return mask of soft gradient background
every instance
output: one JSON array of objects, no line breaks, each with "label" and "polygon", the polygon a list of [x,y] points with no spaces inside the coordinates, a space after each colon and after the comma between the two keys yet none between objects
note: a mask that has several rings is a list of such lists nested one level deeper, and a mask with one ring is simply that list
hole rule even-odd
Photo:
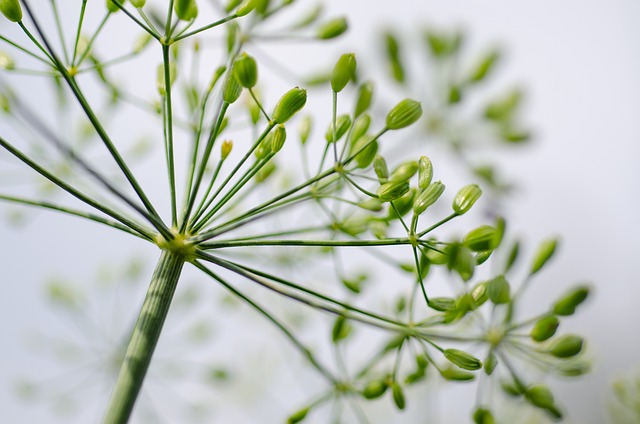
[{"label": "soft gradient background", "polygon": [[[351,30],[345,39],[323,48],[328,59],[348,49],[362,54],[363,59],[373,62],[378,49],[375,31],[382,25],[399,25],[406,34],[426,23],[444,27],[459,25],[467,30],[472,47],[495,43],[507,49],[507,57],[501,64],[498,80],[521,82],[528,93],[525,118],[535,130],[535,141],[530,147],[499,156],[504,174],[513,177],[521,188],[507,204],[510,227],[529,239],[528,253],[539,240],[550,234],[562,235],[561,251],[553,266],[545,272],[544,285],[532,287],[530,301],[547,303],[573,282],[591,281],[596,294],[574,319],[568,320],[564,328],[587,335],[595,372],[578,382],[557,384],[559,398],[569,411],[572,423],[596,423],[605,422],[605,401],[613,375],[627,373],[640,365],[640,310],[637,306],[640,295],[637,266],[640,235],[640,195],[637,186],[640,176],[640,49],[639,4],[636,0],[552,1],[452,0],[444,2],[399,0],[391,1],[329,1],[331,13],[350,15]],[[0,226],[0,280],[3,290],[0,300],[0,423],[48,422],[47,408],[33,408],[16,400],[11,387],[18,377],[46,365],[35,360],[25,346],[25,339],[31,328],[46,329],[52,314],[43,308],[42,282],[51,274],[73,275],[79,280],[92,278],[94,269],[108,261],[114,263],[139,251],[153,259],[156,253],[129,238],[72,218],[42,212],[26,227],[15,229],[4,224]],[[291,60],[309,64],[315,57],[302,45]],[[455,409],[461,400],[442,397],[440,408]],[[466,422],[466,409],[455,415],[457,422]]]}]

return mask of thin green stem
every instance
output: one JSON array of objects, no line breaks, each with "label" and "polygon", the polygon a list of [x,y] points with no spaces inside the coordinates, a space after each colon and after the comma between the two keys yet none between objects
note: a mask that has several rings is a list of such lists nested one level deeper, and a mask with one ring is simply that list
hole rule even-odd
[{"label": "thin green stem", "polygon": [[141,388],[165,320],[186,258],[175,252],[163,251],[158,262],[132,334],[112,395],[103,420],[103,424],[122,424],[127,423],[130,417],[136,400]]},{"label": "thin green stem", "polygon": [[174,41],[178,41],[194,35],[212,28],[233,20],[239,17],[235,14],[233,14],[207,25],[187,33],[178,36],[174,38]]},{"label": "thin green stem", "polygon": [[82,5],[80,11],[75,39],[72,59],[71,62],[71,66],[75,66],[78,51],[78,47],[81,37],[82,26],[83,26],[86,8],[88,0],[82,0]]},{"label": "thin green stem", "polygon": [[[75,66],[79,66],[89,54],[95,41],[111,15],[111,13],[107,13],[104,17],[100,23],[98,27],[92,36],[77,62]],[[55,60],[56,64],[59,60]],[[50,46],[48,50],[51,50]],[[46,44],[46,39],[45,42]],[[53,57],[53,52],[52,55]]]},{"label": "thin green stem", "polygon": [[70,58],[66,44],[63,31],[58,9],[56,5],[56,0],[51,0],[51,3],[55,20],[56,27],[64,57],[67,63],[70,63]]},{"label": "thin green stem", "polygon": [[384,246],[407,245],[411,244],[411,240],[407,238],[395,238],[397,239],[369,240],[280,240],[276,239],[270,240],[218,240],[214,242],[205,242],[198,245],[203,249],[208,250],[235,247],[243,247],[250,246],[254,247],[261,246],[304,246],[308,247],[312,246],[325,247],[331,246],[336,247],[378,246]]},{"label": "thin green stem", "polygon": [[0,36],[0,40],[1,40],[12,46],[17,49],[38,60],[48,66],[52,65],[50,61],[47,61],[47,59],[43,58],[35,53],[23,47],[9,39],[1,35]]},{"label": "thin green stem", "polygon": [[175,173],[174,154],[173,125],[173,110],[171,92],[171,80],[170,63],[169,46],[163,44],[162,48],[163,56],[163,63],[165,87],[165,117],[164,121],[165,133],[165,150],[167,162],[167,167],[169,182],[171,207],[172,225],[177,227],[177,202]]}]

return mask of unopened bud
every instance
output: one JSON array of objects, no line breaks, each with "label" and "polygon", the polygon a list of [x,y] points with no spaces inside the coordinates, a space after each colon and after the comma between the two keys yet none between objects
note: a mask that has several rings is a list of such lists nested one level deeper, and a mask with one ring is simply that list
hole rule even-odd
[{"label": "unopened bud", "polygon": [[423,190],[417,198],[413,206],[414,213],[418,215],[422,214],[427,208],[435,203],[441,196],[445,189],[445,185],[439,181],[436,181],[428,186],[425,190]]},{"label": "unopened bud", "polygon": [[407,181],[418,171],[418,163],[415,161],[407,161],[398,166],[390,175],[390,181],[396,182]]},{"label": "unopened bud", "polygon": [[386,391],[388,387],[388,383],[387,383],[386,379],[378,379],[370,382],[365,386],[362,392],[363,397],[367,399],[374,399],[378,398],[383,395]]},{"label": "unopened bud", "polygon": [[179,19],[185,21],[189,21],[196,18],[198,14],[198,7],[195,0],[174,0],[174,10],[176,14]]},{"label": "unopened bud", "polygon": [[429,158],[423,155],[419,160],[418,165],[419,165],[418,170],[419,173],[418,184],[419,189],[422,190],[426,189],[430,184],[432,180],[433,174],[433,166]]},{"label": "unopened bud", "polygon": [[531,269],[530,274],[534,274],[544,267],[547,262],[553,255],[557,247],[558,240],[556,238],[552,238],[543,241],[538,248],[534,257]]},{"label": "unopened bud", "polygon": [[223,94],[223,101],[229,104],[235,103],[240,96],[242,92],[242,87],[237,79],[234,74],[232,69],[227,75],[224,81]]},{"label": "unopened bud", "polygon": [[495,420],[490,410],[483,408],[479,407],[474,411],[473,418],[475,424],[495,424]]},{"label": "unopened bud", "polygon": [[556,332],[559,325],[559,319],[554,315],[550,315],[540,319],[536,321],[533,328],[531,332],[531,338],[537,342],[541,342],[547,340],[553,336]]},{"label": "unopened bud", "polygon": [[379,199],[384,202],[391,201],[401,197],[409,191],[410,187],[408,182],[389,182],[382,185],[378,188],[376,193]]},{"label": "unopened bud", "polygon": [[589,295],[589,287],[583,286],[576,288],[556,302],[553,307],[553,313],[558,315],[565,316],[573,315],[577,306],[581,304]]},{"label": "unopened bud", "polygon": [[578,354],[582,351],[584,343],[584,339],[580,336],[574,335],[568,334],[570,335],[565,335],[556,340],[550,347],[549,352],[554,356],[560,358],[569,358],[574,356]]},{"label": "unopened bud", "polygon": [[465,236],[464,243],[473,251],[478,252],[489,251],[496,248],[500,239],[499,231],[494,227],[487,225],[483,225],[471,231]]},{"label": "unopened bud", "polygon": [[116,3],[116,2],[122,5],[124,5],[124,4],[126,0],[106,0],[106,6],[109,13],[113,13],[117,12],[121,9],[120,8]]},{"label": "unopened bud", "polygon": [[273,136],[271,138],[271,152],[275,154],[276,153],[281,150],[285,142],[286,138],[286,131],[284,125],[278,125],[273,132]]},{"label": "unopened bud", "polygon": [[497,366],[498,364],[498,360],[495,354],[491,351],[487,357],[484,362],[484,370],[487,375],[491,375]]},{"label": "unopened bud", "polygon": [[277,124],[282,124],[289,120],[294,114],[304,107],[307,99],[307,94],[306,90],[296,87],[295,87],[282,96],[276,105],[272,114],[272,118]]},{"label": "unopened bud", "polygon": [[494,304],[504,304],[509,302],[510,298],[510,286],[507,280],[503,275],[499,275],[491,280],[488,284],[488,291],[489,297]]},{"label": "unopened bud", "polygon": [[402,387],[395,381],[391,383],[392,395],[394,402],[398,408],[398,409],[402,410],[406,407],[406,402]]},{"label": "unopened bud", "polygon": [[310,407],[306,407],[298,411],[290,416],[287,420],[287,424],[296,424],[301,422],[305,419],[308,414],[310,410]]},{"label": "unopened bud", "polygon": [[251,88],[255,86],[257,82],[258,74],[257,64],[254,58],[250,56],[243,52],[236,61],[233,68],[236,78],[241,85],[246,88]]},{"label": "unopened bud", "polygon": [[0,68],[3,69],[7,70],[11,70],[15,68],[15,63],[12,57],[8,53],[1,51],[0,52]]},{"label": "unopened bud", "polygon": [[446,297],[440,297],[436,298],[430,298],[428,306],[437,311],[444,312],[449,311],[455,309],[456,305],[455,299]]},{"label": "unopened bud", "polygon": [[342,137],[348,130],[351,126],[352,121],[348,115],[345,114],[340,116],[336,119],[336,127],[335,134],[336,140],[333,139],[334,135],[334,127],[332,122],[329,126],[325,134],[325,138],[328,143],[331,143],[342,138]]},{"label": "unopened bud", "polygon": [[348,28],[348,24],[346,18],[340,17],[331,20],[319,26],[316,30],[316,37],[323,40],[335,38],[339,36],[345,32]]},{"label": "unopened bud", "polygon": [[236,15],[239,17],[245,16],[255,9],[256,7],[256,1],[254,0],[245,0],[237,7],[236,11]]},{"label": "unopened bud", "polygon": [[388,182],[389,173],[385,159],[380,155],[376,155],[373,162],[373,167],[376,174],[380,183],[383,184]]},{"label": "unopened bud", "polygon": [[371,119],[370,115],[365,113],[359,116],[355,121],[350,136],[351,140],[356,140],[365,134],[370,127]]},{"label": "unopened bud", "polygon": [[139,9],[145,6],[146,2],[146,0],[130,0],[130,2],[134,7]]},{"label": "unopened bud", "polygon": [[233,141],[229,140],[224,140],[221,147],[221,158],[223,161],[228,157],[232,150],[233,146]]},{"label": "unopened bud", "polygon": [[525,394],[526,399],[530,401],[534,406],[545,409],[549,407],[553,407],[555,403],[553,394],[546,385],[539,384],[527,388],[524,394]]},{"label": "unopened bud", "polygon": [[22,19],[22,11],[19,0],[0,0],[0,11],[9,21],[14,22],[20,22]]},{"label": "unopened bud", "polygon": [[374,89],[374,85],[371,81],[367,81],[359,86],[358,95],[354,114],[356,117],[360,115],[367,110],[370,106],[372,99]]},{"label": "unopened bud", "polygon": [[475,379],[475,374],[470,372],[464,371],[454,368],[448,368],[441,370],[440,375],[445,379],[451,381],[470,381]]},{"label": "unopened bud", "polygon": [[474,204],[480,197],[482,195],[482,191],[479,186],[475,184],[471,184],[464,187],[457,193],[454,199],[453,204],[453,209],[456,214],[461,215],[469,211]]},{"label": "unopened bud", "polygon": [[446,349],[443,353],[446,358],[451,362],[461,368],[467,370],[479,370],[482,366],[482,362],[478,359],[466,352],[456,349]]},{"label": "unopened bud", "polygon": [[356,61],[355,54],[351,53],[344,53],[338,60],[333,69],[331,80],[331,86],[333,91],[337,93],[343,90],[350,80],[354,78],[357,64]]},{"label": "unopened bud", "polygon": [[357,163],[359,168],[367,168],[373,161],[378,150],[378,143],[376,140],[372,140],[372,137],[367,135],[363,135],[354,142],[351,149],[354,152],[360,152],[354,157]]},{"label": "unopened bud", "polygon": [[414,100],[407,98],[398,103],[388,114],[386,118],[386,128],[393,130],[404,128],[416,122],[422,115],[422,108],[420,103]]}]

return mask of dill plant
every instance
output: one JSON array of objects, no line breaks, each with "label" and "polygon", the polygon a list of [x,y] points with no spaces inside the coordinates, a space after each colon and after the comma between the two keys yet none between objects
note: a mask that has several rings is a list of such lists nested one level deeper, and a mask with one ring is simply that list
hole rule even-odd
[{"label": "dill plant", "polygon": [[[148,242],[161,251],[102,422],[128,423],[184,267],[193,266],[271,322],[327,384],[320,393],[286,420],[290,423],[301,422],[327,403],[344,402],[352,406],[356,420],[369,422],[361,404],[387,395],[399,411],[411,406],[406,388],[425,382],[429,373],[451,382],[480,381],[471,419],[477,423],[492,423],[500,413],[487,386],[489,378],[500,380],[504,392],[560,420],[564,413],[546,384],[525,377],[526,364],[567,376],[580,376],[589,368],[581,358],[584,340],[575,334],[555,335],[562,319],[573,314],[589,293],[589,286],[579,286],[532,318],[517,314],[524,290],[555,254],[557,240],[544,241],[531,259],[526,276],[516,288],[509,274],[519,255],[519,243],[507,244],[504,218],[470,230],[463,238],[438,238],[436,231],[467,214],[483,194],[480,185],[472,183],[454,190],[449,211],[441,213],[446,182],[437,180],[438,170],[428,157],[393,145],[396,135],[422,122],[423,104],[412,98],[400,99],[382,114],[372,111],[375,84],[361,79],[356,53],[342,54],[322,82],[331,95],[330,118],[323,138],[311,129],[317,120],[303,112],[308,94],[298,81],[277,99],[262,98],[258,63],[251,50],[264,39],[332,40],[347,30],[347,19],[340,17],[322,21],[316,8],[286,28],[286,34],[264,32],[264,24],[292,9],[295,1],[233,0],[204,13],[205,2],[193,0],[80,2],[76,14],[59,13],[57,0],[44,5],[28,0],[0,0],[0,11],[21,30],[18,37],[0,36],[4,44],[15,52],[0,56],[2,102],[8,121],[27,128],[38,140],[30,146],[14,134],[0,137],[3,153],[85,205],[77,210],[55,199],[32,198],[19,193],[0,193],[2,200],[56,211],[94,221]],[[370,327],[385,334],[383,343],[350,373],[341,362],[331,367],[297,336],[290,326],[235,283],[240,278],[333,318],[330,341],[339,349],[351,342],[354,326]],[[150,121],[161,124],[168,203],[158,202],[140,182],[125,151],[134,142],[111,137],[118,121],[107,121],[86,89],[89,77],[108,91],[112,105],[129,104],[147,111]],[[60,97],[79,107],[91,134],[113,166],[105,172],[106,160],[93,161],[51,126],[45,113],[27,100],[11,74],[27,74],[52,80]],[[400,270],[408,288],[389,312],[334,293],[336,285],[357,296],[366,277],[355,277],[347,254],[355,249],[375,256],[371,269],[380,264]],[[335,273],[330,289],[318,289],[286,274],[286,270],[244,260],[240,252],[267,257],[290,247],[304,249],[309,258],[327,259]],[[149,102],[113,83],[109,69],[125,64],[136,70],[136,60],[151,49],[160,64],[148,79],[155,81],[156,98]],[[130,52],[102,61],[96,50],[114,16],[121,17],[137,39]],[[263,183],[280,172],[283,149],[290,148],[295,133],[301,153],[301,173],[284,188]],[[210,69],[206,83],[197,78],[203,37],[213,33],[225,41],[219,66]],[[487,112],[507,141],[520,142],[528,137],[508,126],[517,102],[511,97]],[[478,65],[468,80],[452,82],[446,93],[447,105],[460,103],[464,86],[479,83],[497,58],[492,53]],[[457,51],[456,40],[430,34],[428,39],[433,56],[444,59]],[[433,269],[443,268],[456,280],[450,296],[435,296],[431,286],[439,284]],[[387,36],[387,48],[393,76],[398,82],[405,82],[396,39]],[[494,263],[490,278],[477,281],[478,270],[487,261]],[[102,16],[97,27],[87,30],[84,18],[90,11]],[[432,113],[427,127],[433,130],[444,128],[442,115]],[[65,161],[65,173],[51,167],[54,151]],[[388,165],[388,152],[403,158]]]}]

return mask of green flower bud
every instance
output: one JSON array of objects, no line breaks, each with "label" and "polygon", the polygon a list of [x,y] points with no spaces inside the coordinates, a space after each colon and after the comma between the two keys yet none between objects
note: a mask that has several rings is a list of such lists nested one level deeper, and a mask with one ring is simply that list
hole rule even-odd
[{"label": "green flower bud", "polygon": [[525,397],[532,405],[545,410],[553,416],[558,419],[562,418],[562,413],[560,412],[555,404],[554,397],[552,393],[546,385],[535,385],[526,389]]},{"label": "green flower bud", "polygon": [[398,409],[402,410],[405,408],[406,404],[405,397],[402,388],[398,383],[394,381],[391,385],[393,399]]},{"label": "green flower bud", "polygon": [[457,193],[454,199],[453,204],[453,209],[456,214],[462,215],[469,211],[476,201],[481,197],[482,191],[479,186],[475,184],[471,184],[464,187]]},{"label": "green flower bud", "polygon": [[380,240],[387,237],[387,233],[388,225],[385,221],[379,220],[373,220],[375,221],[370,221],[368,225],[368,229],[375,238]]},{"label": "green flower bud", "polygon": [[565,335],[556,340],[550,347],[549,352],[554,356],[558,358],[569,358],[574,356],[578,354],[582,351],[584,343],[584,339],[580,336],[574,335],[568,334],[570,335]]},{"label": "green flower bud", "polygon": [[504,304],[510,302],[510,286],[507,280],[503,275],[499,275],[491,280],[488,284],[488,291],[489,297],[494,304]]},{"label": "green flower bud", "polygon": [[495,420],[490,410],[483,408],[479,407],[474,411],[473,418],[475,424],[495,424]]},{"label": "green flower bud", "polygon": [[189,21],[196,18],[198,14],[198,8],[195,0],[174,0],[174,10],[178,18],[185,21]]},{"label": "green flower bud", "polygon": [[370,106],[373,94],[374,89],[374,85],[371,81],[367,81],[359,86],[358,95],[355,108],[354,115],[356,117],[360,115],[367,110]]},{"label": "green flower bud", "polygon": [[304,107],[307,99],[307,94],[306,90],[295,87],[283,95],[278,102],[275,107],[272,114],[272,118],[277,124],[282,124],[289,120],[292,116]]},{"label": "green flower bud", "polygon": [[381,201],[385,202],[394,200],[400,197],[409,192],[410,186],[408,182],[389,182],[384,184],[383,184],[378,188],[376,193]]},{"label": "green flower bud", "polygon": [[320,25],[316,30],[316,37],[323,40],[335,38],[343,34],[348,28],[348,24],[346,18],[340,17],[331,20],[325,23]]},{"label": "green flower bud", "polygon": [[545,341],[553,336],[556,332],[559,325],[559,319],[554,315],[550,315],[540,319],[536,321],[533,328],[531,332],[531,337],[534,341],[539,342]]},{"label": "green flower bud", "polygon": [[0,0],[0,11],[9,21],[14,22],[18,22],[22,21],[22,11],[19,0]]},{"label": "green flower bud", "polygon": [[[115,0],[106,0],[106,6],[109,13],[114,13],[119,11],[120,7],[116,4]],[[119,4],[124,5],[124,4],[126,0],[117,0]]]},{"label": "green flower bud", "polygon": [[344,53],[337,61],[333,69],[331,80],[331,87],[334,92],[341,92],[346,86],[350,80],[354,78],[357,64],[356,61],[355,54],[351,53]]},{"label": "green flower bud", "polygon": [[499,58],[499,53],[496,51],[491,51],[481,58],[470,74],[469,79],[470,82],[475,83],[482,81],[489,73],[493,68]]},{"label": "green flower bud", "polygon": [[277,169],[277,167],[274,161],[270,161],[265,165],[256,173],[255,178],[256,183],[259,184],[263,182],[269,178]]},{"label": "green flower bud", "polygon": [[299,124],[298,129],[301,143],[303,146],[307,142],[312,129],[312,119],[310,115],[305,115],[301,120]]},{"label": "green flower bud", "polygon": [[483,304],[489,299],[488,282],[484,281],[486,282],[481,282],[475,285],[469,293],[471,301],[471,309],[474,310],[478,308]]},{"label": "green flower bud", "polygon": [[436,181],[428,186],[417,198],[413,206],[414,213],[418,215],[422,214],[427,208],[435,203],[441,196],[445,189],[445,185],[439,181]]},{"label": "green flower bud", "polygon": [[415,161],[407,161],[398,166],[390,175],[390,182],[398,182],[407,181],[417,172],[418,168],[418,163]]},{"label": "green flower bud", "polygon": [[342,316],[338,316],[336,320],[332,329],[332,342],[335,344],[348,337],[351,333],[352,327],[348,321]]},{"label": "green flower bud", "polygon": [[501,381],[501,387],[504,393],[508,395],[513,397],[517,397],[521,396],[525,393],[524,388],[517,384],[512,384],[505,381]]},{"label": "green flower bud", "polygon": [[583,362],[573,362],[566,364],[560,364],[557,368],[561,375],[565,376],[570,377],[582,376],[590,371],[590,364]]},{"label": "green flower bud", "polygon": [[224,74],[226,70],[226,66],[222,65],[217,68],[216,69],[213,74],[211,80],[209,84],[209,90],[212,90],[213,88],[220,78]]},{"label": "green flower bud", "polygon": [[266,14],[270,4],[270,0],[255,0],[255,8],[257,12],[263,15]]},{"label": "green flower bud", "polygon": [[233,141],[229,140],[224,140],[221,147],[221,160],[223,160],[223,161],[228,157],[232,150],[233,146]]},{"label": "green flower bud", "polygon": [[445,379],[451,381],[470,381],[475,379],[475,374],[470,372],[464,371],[454,368],[449,368],[441,370],[441,376]]},{"label": "green flower bud", "polygon": [[456,349],[446,349],[443,353],[446,358],[451,362],[461,368],[467,370],[479,370],[482,366],[482,362],[478,359],[466,352]]},{"label": "green flower bud", "polygon": [[520,247],[520,243],[519,241],[515,241],[508,255],[504,270],[504,273],[507,273],[511,268],[517,259],[519,253]]},{"label": "green flower bud", "polygon": [[256,7],[256,1],[254,0],[245,0],[237,7],[236,11],[236,15],[239,17],[245,16],[255,9]]},{"label": "green flower bud", "polygon": [[242,92],[242,87],[237,79],[234,75],[233,69],[232,72],[228,73],[224,81],[223,94],[223,101],[229,104],[235,103],[240,96]]},{"label": "green flower bud", "polygon": [[429,158],[423,155],[419,160],[418,165],[419,163],[418,171],[419,175],[418,182],[418,186],[420,190],[425,190],[430,184],[432,180],[433,174],[433,167],[431,162]]},{"label": "green flower bud", "polygon": [[378,199],[372,198],[367,200],[359,202],[358,206],[366,210],[372,211],[374,212],[378,212],[382,210],[382,204]]},{"label": "green flower bud", "polygon": [[386,128],[393,130],[404,128],[416,122],[422,115],[422,108],[420,103],[414,100],[407,98],[398,103],[388,114],[386,118]]},{"label": "green flower bud", "polygon": [[379,380],[374,380],[368,383],[365,387],[362,392],[363,397],[367,399],[375,399],[381,397],[386,391],[388,387],[387,379],[377,379]]},{"label": "green flower bud", "polygon": [[437,311],[444,312],[449,311],[455,309],[456,305],[455,299],[446,297],[440,297],[436,298],[430,298],[428,306]]},{"label": "green flower bud", "polygon": [[251,88],[255,86],[257,82],[258,74],[257,64],[254,58],[250,56],[243,52],[236,61],[233,67],[234,73],[236,78],[241,85],[246,88]]},{"label": "green flower bud", "polygon": [[130,0],[130,2],[134,7],[139,9],[145,6],[146,2],[146,0]]},{"label": "green flower bud", "polygon": [[0,52],[0,67],[1,69],[10,70],[15,69],[15,63],[12,57],[8,53],[1,51]]},{"label": "green flower bud", "polygon": [[352,140],[356,140],[365,134],[369,128],[371,120],[370,115],[366,114],[362,114],[355,120],[350,137]]},{"label": "green flower bud", "polygon": [[483,225],[469,232],[465,237],[464,242],[471,250],[476,252],[489,251],[495,249],[498,244],[500,235],[497,229],[488,225]]},{"label": "green flower bud", "polygon": [[543,241],[538,248],[535,254],[531,269],[530,274],[534,274],[540,270],[547,262],[553,255],[557,247],[558,240],[556,238],[552,238]]},{"label": "green flower bud", "polygon": [[385,159],[380,155],[376,155],[373,162],[373,167],[376,174],[380,183],[383,184],[388,182],[389,173]]},{"label": "green flower bud", "polygon": [[447,99],[448,103],[451,105],[459,103],[462,99],[463,94],[462,89],[460,86],[456,85],[451,85],[448,90],[448,94]]},{"label": "green flower bud", "polygon": [[387,59],[388,57],[392,76],[396,81],[402,83],[405,79],[405,74],[404,67],[400,60],[400,50],[398,41],[395,35],[389,32],[384,34],[386,47]]},{"label": "green flower bud", "polygon": [[448,258],[447,267],[451,270],[455,270],[461,277],[464,281],[468,281],[473,276],[475,267],[475,262],[471,252],[467,247],[461,244],[455,243],[448,245],[446,251]]},{"label": "green flower bud", "polygon": [[286,138],[286,131],[284,125],[277,125],[272,133],[273,135],[270,141],[271,153],[276,153],[281,150],[285,142]]},{"label": "green flower bud", "polygon": [[486,106],[484,116],[489,119],[494,121],[503,122],[511,120],[511,119],[520,103],[523,95],[522,91],[518,89],[513,89],[504,96],[490,103]]},{"label": "green flower bud", "polygon": [[480,265],[487,261],[494,251],[490,250],[489,251],[485,251],[479,252],[475,255],[475,263],[476,265]]},{"label": "green flower bud", "polygon": [[583,286],[576,288],[560,299],[554,304],[553,309],[554,314],[562,316],[566,316],[573,315],[577,306],[581,304],[588,296],[590,288],[586,286]]},{"label": "green flower bud", "polygon": [[359,152],[355,158],[359,168],[367,168],[371,164],[375,157],[378,150],[378,142],[374,140],[372,142],[372,136],[365,135],[356,140],[356,141],[351,148],[352,152]]},{"label": "green flower bud", "polygon": [[496,355],[495,355],[492,350],[487,357],[484,362],[484,368],[485,372],[487,375],[491,375],[497,366],[498,365],[498,361]]},{"label": "green flower bud", "polygon": [[310,407],[306,407],[296,412],[290,416],[287,420],[287,424],[296,424],[303,421],[306,417],[310,411]]},{"label": "green flower bud", "polygon": [[[340,116],[336,120],[336,140],[340,140],[348,130],[351,126],[351,118],[345,114]],[[334,133],[333,123],[329,125],[329,126],[325,134],[325,138],[328,143],[334,142],[333,137],[334,136],[333,131]]]}]

